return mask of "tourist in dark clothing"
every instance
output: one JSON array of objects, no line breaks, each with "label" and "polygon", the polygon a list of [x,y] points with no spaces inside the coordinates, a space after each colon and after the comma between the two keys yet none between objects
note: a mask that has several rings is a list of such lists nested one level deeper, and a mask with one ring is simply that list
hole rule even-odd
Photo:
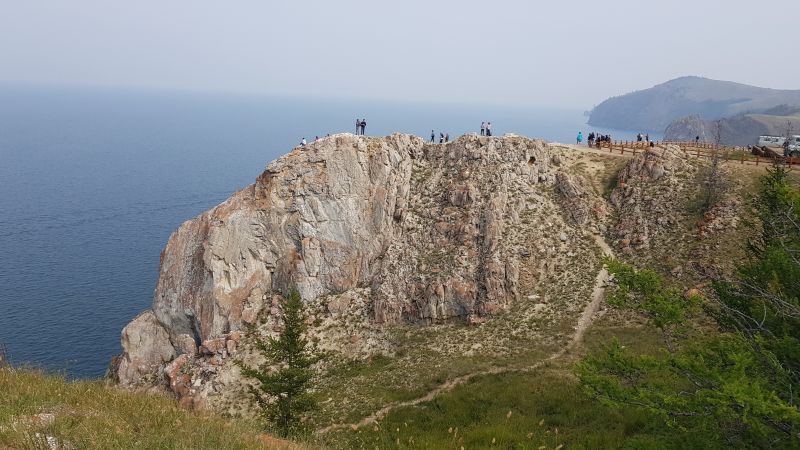
[{"label": "tourist in dark clothing", "polygon": [[439,142],[440,144],[443,143],[444,139],[444,134],[440,132],[439,138]]},{"label": "tourist in dark clothing", "polygon": [[487,122],[486,129],[486,136],[492,136],[491,129],[491,122]]},{"label": "tourist in dark clothing", "polygon": [[431,131],[430,142],[433,143],[435,142],[435,134],[434,130]]},{"label": "tourist in dark clothing", "polygon": [[486,127],[485,126],[485,122],[482,122],[480,128],[480,134],[481,136],[485,136]]},{"label": "tourist in dark clothing", "polygon": [[366,120],[364,119],[363,118],[360,125],[361,127],[361,135],[363,135],[365,134]]},{"label": "tourist in dark clothing", "polygon": [[445,143],[449,142],[449,133],[447,134],[445,134]]}]

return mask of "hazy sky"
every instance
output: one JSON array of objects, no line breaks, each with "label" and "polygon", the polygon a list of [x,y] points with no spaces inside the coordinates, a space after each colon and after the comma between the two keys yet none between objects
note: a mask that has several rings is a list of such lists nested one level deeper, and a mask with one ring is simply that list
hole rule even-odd
[{"label": "hazy sky", "polygon": [[152,87],[330,97],[540,105],[588,108],[609,96],[648,87],[681,75],[697,75],[775,88],[800,89],[800,0],[658,0],[555,1],[318,0],[257,1],[233,0],[0,0],[0,82],[15,82]]}]

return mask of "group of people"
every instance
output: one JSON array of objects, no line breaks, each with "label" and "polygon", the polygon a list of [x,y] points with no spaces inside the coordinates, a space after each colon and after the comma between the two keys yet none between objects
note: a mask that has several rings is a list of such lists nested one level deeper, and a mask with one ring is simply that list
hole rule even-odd
[{"label": "group of people", "polygon": [[[305,137],[304,136],[301,140],[300,145],[301,147],[305,147],[307,145],[307,141]],[[314,142],[316,142],[320,140],[320,138],[319,136],[315,136]],[[331,134],[327,134],[326,137],[329,137],[330,135]]]},{"label": "group of people", "polygon": [[[440,132],[439,135],[439,143],[445,143],[449,142],[449,133],[444,133]],[[435,134],[434,130],[431,130],[430,140],[431,144],[435,142]]]},{"label": "group of people", "polygon": [[[594,147],[595,145],[599,148],[602,142],[611,142],[611,135],[602,135],[591,132],[587,137],[587,145],[590,147]],[[582,132],[578,132],[577,143],[581,145],[583,138]]]},{"label": "group of people", "polygon": [[637,142],[642,142],[643,140],[650,143],[649,134],[642,135],[642,133],[638,133],[637,136]]},{"label": "group of people", "polygon": [[356,122],[356,135],[364,135],[365,131],[364,132],[366,125],[366,120],[364,119],[357,119]]},{"label": "group of people", "polygon": [[[492,136],[492,127],[491,122],[482,122],[480,128],[480,136]],[[365,135],[366,119],[356,119],[356,135]],[[449,133],[439,132],[439,142],[440,144],[449,142]],[[436,135],[434,130],[431,130],[430,141],[431,143],[435,143]],[[308,144],[306,138],[302,138],[299,146],[304,147]],[[317,135],[315,142],[320,139]]]}]

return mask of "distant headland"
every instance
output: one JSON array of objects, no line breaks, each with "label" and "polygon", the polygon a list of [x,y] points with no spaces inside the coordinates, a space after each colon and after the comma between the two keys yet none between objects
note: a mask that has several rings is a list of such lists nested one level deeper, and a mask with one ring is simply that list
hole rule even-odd
[{"label": "distant headland", "polygon": [[[620,129],[663,132],[671,130],[673,134],[685,128],[674,124],[677,120],[685,122],[687,117],[693,117],[703,121],[732,118],[751,123],[752,133],[769,132],[777,132],[774,126],[761,126],[765,123],[781,123],[785,125],[787,120],[800,120],[800,90],[781,90],[757,87],[733,82],[716,80],[693,76],[687,76],[674,79],[650,88],[610,98],[602,102],[592,110],[588,121],[589,125]],[[751,132],[746,132],[734,138],[732,144],[747,145]],[[771,116],[763,121],[761,116]]]}]

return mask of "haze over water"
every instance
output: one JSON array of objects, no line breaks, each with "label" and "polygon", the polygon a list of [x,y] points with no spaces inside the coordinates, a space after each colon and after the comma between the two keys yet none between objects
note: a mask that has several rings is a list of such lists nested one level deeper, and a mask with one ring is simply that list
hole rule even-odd
[{"label": "haze over water", "polygon": [[[268,162],[287,152],[304,137],[310,141],[328,133],[353,132],[356,118],[367,118],[367,135],[383,135],[398,131],[429,137],[431,129],[448,133],[453,140],[463,133],[476,131],[483,120],[492,121],[495,136],[508,132],[562,142],[573,142],[577,131],[590,132],[581,111],[423,104],[337,101],[163,92],[14,86],[0,86],[0,321],[0,342],[6,345],[14,363],[36,365],[51,370],[65,370],[70,377],[102,377],[111,356],[119,352],[120,330],[137,314],[150,306],[158,271],[159,255],[170,233],[183,222],[223,201],[233,192],[253,182]],[[636,132],[611,132],[616,137],[629,140]]]}]

